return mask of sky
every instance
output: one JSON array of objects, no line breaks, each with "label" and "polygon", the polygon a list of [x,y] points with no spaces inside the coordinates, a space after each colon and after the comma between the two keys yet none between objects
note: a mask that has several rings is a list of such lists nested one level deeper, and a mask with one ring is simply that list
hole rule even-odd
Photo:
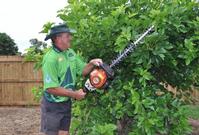
[{"label": "sky", "polygon": [[4,32],[8,34],[14,40],[18,47],[20,52],[24,53],[25,49],[29,47],[30,45],[29,40],[33,38],[36,38],[42,41],[44,41],[45,36],[46,35],[38,33],[42,30],[43,23],[44,24],[49,21],[57,23],[62,22],[55,16],[57,15],[57,11],[63,8],[67,4],[67,0],[0,0],[0,32],[2,33]]}]

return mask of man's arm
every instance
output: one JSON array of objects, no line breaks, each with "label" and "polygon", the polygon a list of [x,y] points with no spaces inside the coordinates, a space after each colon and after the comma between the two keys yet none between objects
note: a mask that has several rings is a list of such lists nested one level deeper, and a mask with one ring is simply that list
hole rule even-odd
[{"label": "man's arm", "polygon": [[103,63],[101,59],[92,59],[84,68],[82,74],[84,76],[88,75],[94,67],[94,66],[98,66]]},{"label": "man's arm", "polygon": [[55,87],[57,88],[48,88],[47,91],[51,94],[58,96],[66,96],[79,100],[83,99],[85,97],[86,93],[84,93],[82,89],[77,90],[79,91],[74,91],[60,87]]},{"label": "man's arm", "polygon": [[90,72],[94,67],[94,65],[93,64],[89,62],[88,65],[87,63],[82,72],[82,74],[84,77],[90,73]]}]

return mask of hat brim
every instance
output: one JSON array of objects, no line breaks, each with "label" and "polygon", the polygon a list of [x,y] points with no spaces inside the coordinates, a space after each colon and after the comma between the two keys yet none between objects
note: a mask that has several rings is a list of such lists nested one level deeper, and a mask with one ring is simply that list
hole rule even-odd
[{"label": "hat brim", "polygon": [[75,33],[77,32],[73,29],[67,29],[67,30],[55,32],[55,33],[47,35],[44,40],[47,41],[49,39],[50,39],[56,35],[62,33],[72,33],[70,34]]}]

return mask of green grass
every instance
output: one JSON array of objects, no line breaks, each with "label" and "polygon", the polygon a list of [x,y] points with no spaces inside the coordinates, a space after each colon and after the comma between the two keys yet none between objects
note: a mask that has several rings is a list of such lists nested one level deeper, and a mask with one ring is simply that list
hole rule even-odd
[{"label": "green grass", "polygon": [[185,106],[184,107],[184,111],[186,112],[187,116],[194,119],[198,119],[199,121],[199,105],[187,105]]}]

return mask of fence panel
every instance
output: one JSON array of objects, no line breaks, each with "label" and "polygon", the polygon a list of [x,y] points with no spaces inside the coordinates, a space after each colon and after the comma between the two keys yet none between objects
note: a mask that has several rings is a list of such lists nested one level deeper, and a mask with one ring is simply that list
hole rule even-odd
[{"label": "fence panel", "polygon": [[35,86],[41,86],[42,84],[42,76],[41,71],[36,71],[32,68],[34,68],[34,62],[25,62],[23,57],[19,56],[0,56],[0,105],[35,105],[39,104],[35,101],[34,102],[34,97],[31,91],[31,88]]}]

